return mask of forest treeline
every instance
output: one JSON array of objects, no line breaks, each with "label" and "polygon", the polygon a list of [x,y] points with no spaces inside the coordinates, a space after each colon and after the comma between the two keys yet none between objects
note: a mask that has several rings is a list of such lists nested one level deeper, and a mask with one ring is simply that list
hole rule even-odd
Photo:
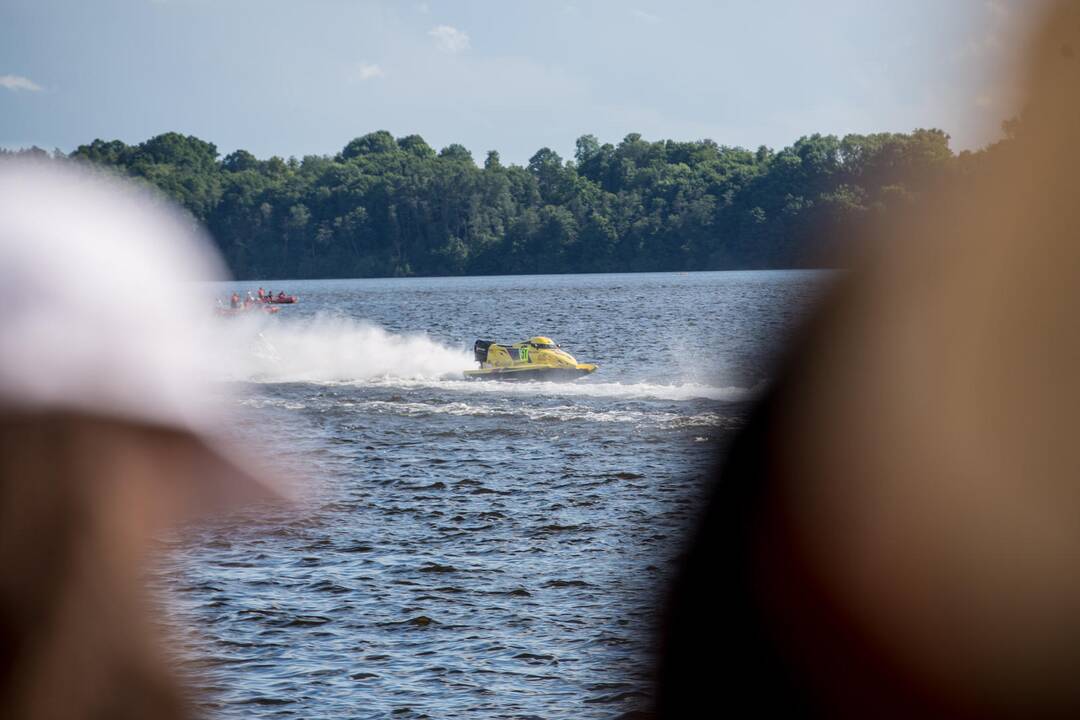
[{"label": "forest treeline", "polygon": [[[479,167],[467,149],[455,143],[437,151],[416,134],[398,138],[383,130],[355,138],[334,156],[259,159],[243,149],[221,157],[214,143],[170,131],[136,145],[98,139],[56,160],[90,162],[147,181],[181,204],[209,230],[238,278],[309,278],[812,267],[829,264],[831,250],[870,223],[904,210],[958,173],[967,172],[980,153],[953,154],[944,131],[919,129],[909,133],[804,137],[781,151],[723,146],[711,141],[648,141],[633,133],[614,146],[587,134],[577,140],[574,158],[566,161],[548,147],[535,152],[526,166],[504,165],[493,150]],[[16,154],[45,154],[36,148]]]}]

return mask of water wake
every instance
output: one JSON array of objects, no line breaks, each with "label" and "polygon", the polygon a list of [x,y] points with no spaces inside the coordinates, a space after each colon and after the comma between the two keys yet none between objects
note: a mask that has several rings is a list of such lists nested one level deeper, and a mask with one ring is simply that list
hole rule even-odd
[{"label": "water wake", "polygon": [[403,335],[391,333],[378,326],[344,319],[317,317],[309,322],[278,322],[273,318],[232,318],[222,324],[220,344],[225,349],[223,367],[224,379],[237,381],[330,383],[366,381],[381,378],[411,379],[434,378],[456,375],[471,366],[472,358],[469,353],[448,347],[422,334]]},{"label": "water wake", "polygon": [[244,405],[255,408],[276,407],[292,411],[312,409],[323,411],[331,408],[365,415],[382,414],[416,418],[443,416],[470,418],[494,418],[508,421],[507,427],[522,427],[521,422],[623,423],[641,426],[655,426],[671,428],[713,427],[733,424],[734,416],[713,411],[706,411],[689,414],[662,410],[596,408],[575,404],[544,406],[522,406],[518,404],[494,404],[459,402],[437,402],[394,400],[333,401],[321,398],[307,399],[301,401],[264,398],[252,398],[244,401]]},{"label": "water wake", "polygon": [[481,394],[508,395],[525,395],[535,397],[571,397],[604,398],[623,400],[660,400],[677,401],[701,399],[734,402],[751,399],[760,391],[760,387],[747,388],[735,386],[722,387],[696,383],[662,384],[643,382],[600,382],[592,378],[571,382],[487,382],[451,379],[432,381],[423,379],[407,380],[384,378],[370,383],[403,388],[422,388],[427,387]]},{"label": "water wake", "polygon": [[221,349],[221,364],[215,364],[224,380],[269,383],[304,383],[320,385],[349,385],[403,389],[434,389],[480,395],[603,398],[622,400],[710,400],[736,402],[753,398],[761,387],[718,386],[694,382],[667,384],[651,382],[614,382],[592,377],[573,382],[483,382],[462,379],[461,372],[474,366],[471,353],[445,345],[423,334],[396,334],[369,323],[319,316],[308,322],[282,322],[276,318],[254,317],[230,318],[220,326],[221,336],[214,341],[214,346]]}]

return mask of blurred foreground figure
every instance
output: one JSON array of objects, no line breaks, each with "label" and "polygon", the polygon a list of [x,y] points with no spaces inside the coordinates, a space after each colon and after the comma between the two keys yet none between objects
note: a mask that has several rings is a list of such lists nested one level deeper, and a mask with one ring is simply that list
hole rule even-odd
[{"label": "blurred foreground figure", "polygon": [[1051,12],[1028,52],[1026,107],[1016,139],[997,148],[968,185],[936,198],[905,226],[883,230],[871,253],[840,285],[792,351],[775,384],[731,449],[671,600],[659,677],[658,708],[661,717],[718,717],[723,709],[750,708],[760,717],[1077,717],[1080,713],[1080,173],[1080,3],[1068,1]]},{"label": "blurred foreground figure", "polygon": [[4,310],[0,325],[0,718],[180,718],[187,713],[159,652],[141,591],[141,561],[151,533],[194,513],[255,492],[255,482],[218,449],[212,449],[218,422],[199,373],[197,309],[205,304],[184,302],[199,291],[188,281],[217,278],[222,272],[216,256],[181,217],[146,193],[59,163],[2,161],[0,165],[0,287],[4,288]]}]

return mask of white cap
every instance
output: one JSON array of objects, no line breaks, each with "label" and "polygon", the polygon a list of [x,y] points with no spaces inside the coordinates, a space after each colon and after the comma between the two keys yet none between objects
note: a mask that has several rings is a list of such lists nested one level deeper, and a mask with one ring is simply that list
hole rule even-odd
[{"label": "white cap", "polygon": [[225,278],[224,264],[194,221],[152,191],[73,162],[2,159],[0,171],[0,407],[15,411],[69,411],[190,432],[221,452],[222,407],[207,400],[222,393],[211,389],[207,362],[214,349],[205,346],[212,309],[205,289],[196,282]]}]

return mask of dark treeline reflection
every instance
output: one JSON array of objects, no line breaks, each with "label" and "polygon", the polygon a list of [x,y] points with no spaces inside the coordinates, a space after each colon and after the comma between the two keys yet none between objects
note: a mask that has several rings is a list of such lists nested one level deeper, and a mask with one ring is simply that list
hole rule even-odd
[{"label": "dark treeline reflection", "polygon": [[437,152],[416,134],[396,139],[384,130],[353,139],[338,155],[260,160],[242,149],[221,158],[214,143],[170,132],[136,145],[100,140],[79,147],[70,155],[148,181],[179,202],[210,230],[238,278],[327,277],[689,270],[827,266],[834,244],[893,213],[904,213],[944,181],[977,173],[988,151],[952,153],[941,130],[917,130],[911,133],[804,137],[778,153],[764,146],[754,151],[704,142],[648,141],[633,133],[617,145],[601,144],[592,134],[579,137],[572,162],[545,147],[534,154],[526,167],[502,164],[496,151],[489,152],[481,169],[467,149],[455,143]]}]

